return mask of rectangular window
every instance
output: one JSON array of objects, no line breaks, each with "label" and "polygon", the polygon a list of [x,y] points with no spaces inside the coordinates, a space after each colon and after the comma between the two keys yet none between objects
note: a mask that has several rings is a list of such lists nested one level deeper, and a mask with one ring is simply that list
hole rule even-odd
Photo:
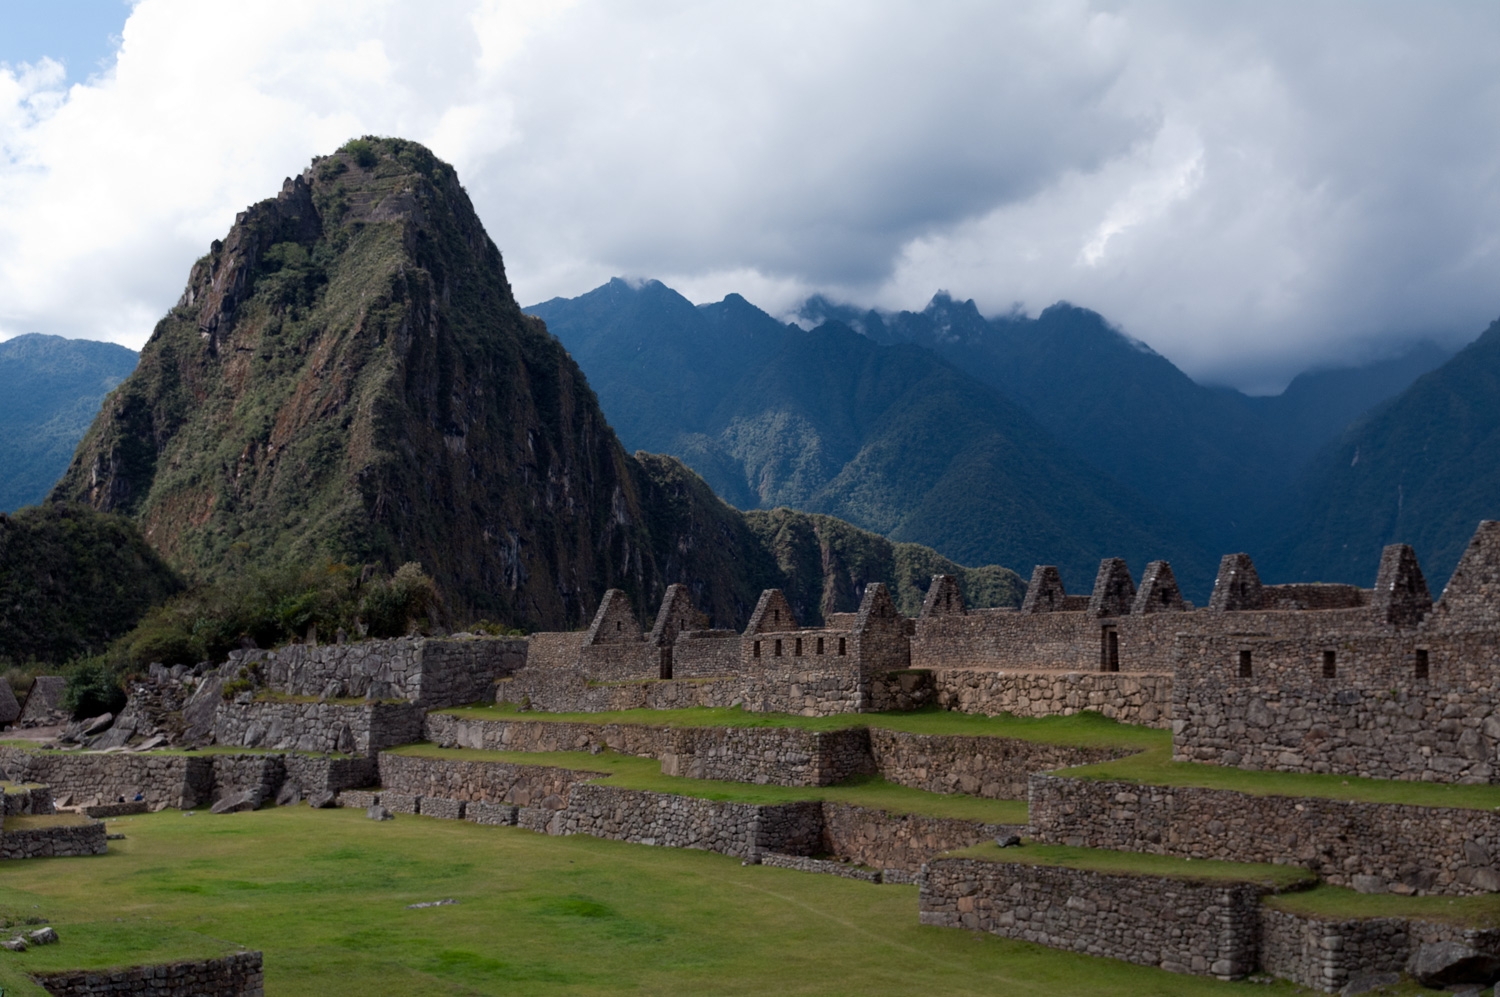
[{"label": "rectangular window", "polygon": [[780,657],[783,653],[782,642],[781,638],[774,641],[774,656]]},{"label": "rectangular window", "polygon": [[1101,645],[1100,672],[1119,672],[1119,645],[1117,628],[1109,625],[1101,629]]},{"label": "rectangular window", "polygon": [[842,656],[846,655],[846,638],[841,636],[839,639],[838,655]]},{"label": "rectangular window", "polygon": [[757,659],[761,657],[761,641],[757,640],[753,644],[753,657]]},{"label": "rectangular window", "polygon": [[1427,649],[1416,649],[1414,653],[1414,668],[1413,670],[1414,678],[1420,680],[1427,680],[1429,673],[1429,657]]},{"label": "rectangular window", "polygon": [[794,655],[799,657],[803,655],[803,642],[802,638],[796,638],[794,646]]},{"label": "rectangular window", "polygon": [[1335,678],[1337,673],[1336,658],[1336,652],[1332,650],[1324,650],[1322,653],[1322,671],[1323,677],[1328,679]]},{"label": "rectangular window", "polygon": [[1249,650],[1240,650],[1238,659],[1239,663],[1239,677],[1244,678],[1252,677],[1252,652]]},{"label": "rectangular window", "polygon": [[824,638],[820,636],[816,640],[816,655],[822,655],[825,653]]}]

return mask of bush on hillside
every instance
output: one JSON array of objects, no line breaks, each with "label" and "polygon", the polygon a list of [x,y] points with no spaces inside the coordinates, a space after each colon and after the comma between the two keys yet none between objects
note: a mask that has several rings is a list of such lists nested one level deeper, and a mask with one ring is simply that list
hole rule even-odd
[{"label": "bush on hillside", "polygon": [[107,713],[117,713],[124,707],[127,698],[115,674],[102,657],[97,656],[79,660],[67,670],[67,683],[61,704],[76,721]]}]

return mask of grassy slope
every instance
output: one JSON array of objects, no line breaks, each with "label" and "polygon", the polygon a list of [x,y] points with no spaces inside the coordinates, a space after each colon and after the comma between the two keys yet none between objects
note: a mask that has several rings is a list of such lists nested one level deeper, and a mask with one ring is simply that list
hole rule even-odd
[{"label": "grassy slope", "polygon": [[1457,897],[1434,896],[1406,897],[1390,894],[1361,894],[1349,889],[1322,884],[1312,890],[1277,897],[1267,902],[1275,908],[1298,914],[1335,919],[1349,919],[1379,917],[1404,917],[1485,927],[1500,927],[1500,894]]},{"label": "grassy slope", "polygon": [[1171,761],[1170,747],[1148,750],[1126,758],[1064,770],[1061,774],[1076,778],[1123,781],[1162,786],[1191,786],[1235,791],[1255,795],[1328,798],[1340,800],[1484,810],[1500,809],[1500,785],[1459,785],[1359,778],[1351,776],[1253,771],[1228,767]]},{"label": "grassy slope", "polygon": [[668,710],[633,710],[592,713],[547,713],[518,710],[513,703],[490,706],[474,706],[435,711],[475,720],[509,720],[598,724],[625,723],[678,727],[713,726],[758,727],[793,727],[817,731],[866,726],[921,734],[991,736],[1073,746],[1115,746],[1144,749],[1170,747],[1170,732],[1123,724],[1087,710],[1070,716],[1023,718],[1010,715],[989,716],[934,709],[897,713],[848,714],[814,717],[775,713],[751,713],[738,708],[699,708]]},{"label": "grassy slope", "polygon": [[[1148,995],[1265,994],[1266,986],[1223,984],[961,931],[918,926],[915,887],[882,886],[757,866],[707,852],[657,848],[412,817],[373,823],[357,812],[288,808],[218,817],[169,811],[110,822],[128,835],[104,857],[8,863],[0,888],[0,910],[48,916],[62,934],[62,944],[0,959],[0,977],[10,994],[18,969],[119,963],[213,950],[216,938],[265,951],[267,992],[288,997],[399,993],[408,997],[479,994],[755,994]],[[458,905],[408,911],[406,904],[452,897]]]},{"label": "grassy slope", "polygon": [[1228,881],[1260,883],[1281,890],[1310,886],[1317,881],[1315,874],[1296,866],[1205,861],[1146,854],[1064,846],[1027,844],[1022,847],[1001,848],[992,842],[949,853],[948,857],[973,858],[993,862],[1056,866],[1112,874],[1159,876],[1178,879]]},{"label": "grassy slope", "polygon": [[1008,824],[1026,823],[1026,801],[985,799],[959,794],[937,794],[889,783],[878,777],[858,777],[830,787],[792,787],[679,777],[662,775],[658,760],[605,751],[595,755],[584,752],[515,752],[441,748],[427,743],[392,749],[392,754],[470,761],[496,761],[516,764],[541,765],[608,773],[601,781],[613,786],[715,800],[759,804],[821,799],[890,811]]}]

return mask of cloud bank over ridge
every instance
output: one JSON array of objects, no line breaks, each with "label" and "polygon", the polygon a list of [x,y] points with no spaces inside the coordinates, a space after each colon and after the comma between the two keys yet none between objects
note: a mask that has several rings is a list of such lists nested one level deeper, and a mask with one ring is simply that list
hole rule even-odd
[{"label": "cloud bank over ridge", "polygon": [[37,331],[139,344],[179,292],[188,266],[247,204],[274,191],[282,177],[358,133],[398,134],[424,142],[458,167],[524,301],[579,293],[616,274],[658,277],[699,301],[735,291],[774,311],[815,290],[862,304],[918,308],[941,286],[993,313],[1066,299],[1098,310],[1199,378],[1264,390],[1310,363],[1366,358],[1416,335],[1469,339],[1500,311],[1500,7],[1345,4],[1306,6],[1059,2],[1005,5],[578,3],[269,0],[253,5],[144,0],[131,12],[113,70],[69,87],[56,63],[0,67],[0,336]]}]

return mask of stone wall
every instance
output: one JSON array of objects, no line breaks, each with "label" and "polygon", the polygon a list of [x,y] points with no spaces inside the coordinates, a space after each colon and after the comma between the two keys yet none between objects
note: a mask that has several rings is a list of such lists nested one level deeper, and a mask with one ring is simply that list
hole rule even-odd
[{"label": "stone wall", "polygon": [[423,707],[413,703],[373,703],[353,705],[289,700],[237,702],[219,703],[214,724],[214,739],[220,744],[271,749],[372,755],[383,749],[417,741],[422,737]]},{"label": "stone wall", "polygon": [[57,799],[69,796],[75,804],[97,798],[102,801],[113,801],[122,795],[131,800],[139,792],[150,806],[190,808],[205,806],[211,801],[214,784],[214,764],[211,756],[158,755],[148,754],[35,751],[11,747],[0,747],[0,765],[16,780],[50,784]]},{"label": "stone wall", "polygon": [[890,782],[938,793],[958,793],[994,799],[1026,799],[1029,774],[1098,762],[1129,755],[1134,749],[1073,747],[1007,738],[976,736],[922,735],[871,727],[868,733],[875,771]]},{"label": "stone wall", "polygon": [[51,786],[31,783],[29,784],[0,784],[0,793],[3,797],[3,815],[46,815],[54,812],[54,803]]},{"label": "stone wall", "polygon": [[812,716],[823,716],[867,711],[873,704],[870,681],[853,657],[829,657],[822,659],[789,656],[776,659],[763,660],[763,664],[742,678],[743,709],[750,712],[776,712]]},{"label": "stone wall", "polygon": [[294,696],[337,698],[403,699],[430,707],[453,706],[492,699],[494,682],[522,668],[527,662],[527,642],[518,638],[460,637],[456,638],[404,638],[361,641],[347,644],[291,645],[275,651],[236,651],[229,654],[228,670],[235,673],[240,665],[257,667],[263,683],[275,691]]},{"label": "stone wall", "polygon": [[169,964],[112,969],[33,974],[33,978],[53,997],[113,997],[118,994],[133,997],[263,997],[264,989],[261,952],[245,952],[215,960],[178,962]]},{"label": "stone wall", "polygon": [[606,773],[581,771],[538,765],[526,765],[487,761],[472,761],[391,754],[387,752],[378,756],[382,791],[417,796],[434,796],[446,799],[544,807],[555,810],[564,806],[573,788],[582,782],[603,777]]},{"label": "stone wall", "polygon": [[49,819],[49,823],[43,826],[21,827],[15,826],[15,821],[9,822],[0,835],[0,859],[22,859],[48,857],[72,857],[104,854],[107,849],[105,825],[101,822],[82,817],[57,816]]},{"label": "stone wall", "polygon": [[926,669],[905,669],[878,673],[871,677],[871,709],[876,712],[909,711],[922,709],[935,703],[937,694],[931,671]]},{"label": "stone wall", "polygon": [[971,846],[1004,834],[1018,833],[1024,829],[1009,825],[996,825],[961,819],[890,813],[885,811],[826,801],[821,804],[822,826],[817,851],[869,867],[915,873],[937,854],[954,849]]},{"label": "stone wall", "polygon": [[1500,955],[1500,930],[1468,929],[1454,925],[1397,918],[1374,918],[1355,920],[1335,920],[1312,917],[1265,907],[1261,911],[1261,966],[1264,972],[1331,994],[1340,991],[1355,973],[1401,972],[1419,945],[1454,941],[1484,953]]},{"label": "stone wall", "polygon": [[1029,816],[1032,835],[1041,842],[1239,862],[1299,864],[1313,870],[1330,883],[1371,891],[1431,894],[1475,894],[1500,890],[1500,812],[1353,802],[1324,799],[1250,795],[1231,791],[1072,779],[1036,774],[1030,779]]},{"label": "stone wall", "polygon": [[498,682],[495,701],[525,705],[545,712],[603,712],[631,709],[672,709],[698,707],[726,707],[743,702],[743,682],[738,678],[716,679],[658,680],[596,684],[576,669],[551,670],[539,668],[528,668],[511,679]]},{"label": "stone wall", "polygon": [[566,806],[553,815],[546,831],[553,834],[577,834],[661,846],[701,849],[748,858],[765,851],[789,854],[809,854],[817,848],[822,824],[821,805],[815,801],[772,805],[754,805],[710,800],[597,785],[575,785]]},{"label": "stone wall", "polygon": [[678,679],[732,676],[738,674],[741,654],[739,634],[733,631],[719,630],[687,631],[679,634],[673,646],[672,678]]},{"label": "stone wall", "polygon": [[[1471,783],[1500,781],[1500,658],[1488,637],[1439,638],[1413,632],[1393,635],[1357,634],[1334,630],[1299,638],[1274,638],[1253,633],[1224,637],[1181,637],[1179,650],[1182,662],[1174,683],[1174,758],[1264,770],[1337,773],[1382,778]],[[1416,677],[1419,650],[1426,675]]]},{"label": "stone wall", "polygon": [[937,668],[932,671],[937,703],[945,709],[991,715],[1008,713],[1019,716],[1069,715],[1089,709],[1121,722],[1163,728],[1171,724],[1173,676],[1169,673],[1128,673],[1018,671],[956,668]]},{"label": "stone wall", "polygon": [[1252,972],[1257,964],[1258,908],[1262,888],[1250,884],[1179,880],[1161,877],[1111,875],[1059,867],[951,858],[930,862],[921,881],[920,919],[923,924],[980,930],[1060,949],[1114,958],[1171,971],[1234,979]]}]

